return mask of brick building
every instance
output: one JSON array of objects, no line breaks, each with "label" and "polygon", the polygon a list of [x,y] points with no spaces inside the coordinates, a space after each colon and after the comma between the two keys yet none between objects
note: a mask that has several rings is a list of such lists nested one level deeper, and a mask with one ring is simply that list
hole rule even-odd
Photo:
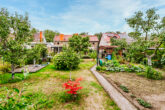
[{"label": "brick building", "polygon": [[[59,35],[54,37],[54,41],[53,44],[54,42],[54,47],[51,48],[53,48],[55,53],[60,52],[61,51],[63,46],[68,46],[69,38],[70,38],[74,35],[67,35],[61,34]],[[98,36],[92,35],[81,35],[81,37],[87,37],[88,36],[89,37],[89,41],[91,45],[92,46],[88,49],[91,49],[96,50],[97,48],[98,43],[99,41],[97,37]]]}]

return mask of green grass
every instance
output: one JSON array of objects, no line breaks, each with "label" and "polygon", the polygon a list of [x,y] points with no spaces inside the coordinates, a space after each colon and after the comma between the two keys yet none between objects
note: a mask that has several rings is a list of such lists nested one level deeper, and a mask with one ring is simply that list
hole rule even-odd
[{"label": "green grass", "polygon": [[102,86],[97,83],[92,81],[91,83],[90,81],[90,85],[95,88],[99,91],[102,91],[103,90]]},{"label": "green grass", "polygon": [[[103,106],[105,109],[110,110],[118,110],[116,104],[108,97],[106,93],[94,77],[89,70],[94,64],[95,66],[95,62],[89,61],[84,61],[82,62],[81,62],[78,69],[71,71],[65,71],[57,70],[55,69],[53,64],[52,63],[47,66],[39,71],[35,73],[30,73],[28,77],[25,79],[23,75],[24,74],[18,73],[15,74],[15,80],[11,82],[10,83],[11,78],[11,74],[8,73],[0,75],[0,84],[1,84],[11,89],[14,87],[16,87],[21,90],[21,89],[25,89],[24,95],[28,97],[29,97],[29,102],[34,104],[36,107],[36,109],[42,109],[40,110],[50,109],[54,110],[54,109],[58,110],[65,109],[69,110],[73,109],[74,110],[76,109],[83,110],[89,107],[86,106],[91,106],[88,108],[92,108],[96,106],[94,105],[97,104],[97,106]],[[74,80],[77,78],[82,77],[84,81],[81,81],[81,86],[84,88],[78,92],[80,96],[77,101],[72,101],[69,99],[70,97],[65,95],[65,91],[66,91],[62,86],[62,84],[69,80],[70,76],[70,72],[71,72],[72,80]],[[2,88],[0,88],[0,94],[6,94],[6,91]],[[91,100],[93,102],[94,99],[94,104],[89,104]],[[95,97],[98,96],[99,94],[99,97]],[[110,104],[113,103],[115,104]]]}]

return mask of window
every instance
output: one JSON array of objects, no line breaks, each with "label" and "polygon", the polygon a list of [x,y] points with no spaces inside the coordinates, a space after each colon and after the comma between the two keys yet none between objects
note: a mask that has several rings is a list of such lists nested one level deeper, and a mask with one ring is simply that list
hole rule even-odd
[{"label": "window", "polygon": [[57,45],[59,45],[59,42],[57,42]]},{"label": "window", "polygon": [[95,45],[94,41],[93,44],[94,45]]}]

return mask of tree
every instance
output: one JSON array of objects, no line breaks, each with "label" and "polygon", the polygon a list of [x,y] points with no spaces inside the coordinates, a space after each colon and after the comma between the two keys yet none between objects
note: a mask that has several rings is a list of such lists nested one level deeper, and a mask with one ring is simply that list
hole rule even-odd
[{"label": "tree", "polygon": [[88,35],[88,32],[82,32],[80,33],[78,34],[80,35]]},{"label": "tree", "polygon": [[9,16],[9,14],[7,10],[2,8],[0,12],[0,41],[1,39],[0,45],[1,49],[0,50],[0,54],[3,56],[4,60],[11,63],[12,79],[14,79],[14,72],[15,66],[19,64],[24,61],[26,48],[25,49],[25,44],[27,41],[29,36],[30,28],[30,22],[29,22],[27,14],[25,16],[19,15],[16,12],[13,16]]},{"label": "tree", "polygon": [[[148,65],[152,65],[151,59],[156,55],[158,50],[159,50],[159,47],[163,44],[165,35],[163,31],[165,27],[165,16],[161,21],[158,14],[156,14],[156,9],[152,8],[146,11],[146,14],[145,14],[142,12],[141,11],[135,12],[135,15],[133,17],[126,19],[126,21],[130,27],[135,31],[130,33],[129,32],[129,36],[133,38],[136,41],[130,45],[133,47],[129,47],[134,51],[131,52],[139,52],[145,56],[147,57],[148,61]],[[147,51],[149,50],[148,49],[152,47],[156,48],[154,49],[152,53]]]},{"label": "tree", "polygon": [[59,35],[59,32],[50,30],[48,30],[48,29],[44,31],[44,35],[46,39],[47,42],[53,42],[53,40],[55,36],[55,35]]},{"label": "tree", "polygon": [[28,51],[27,52],[27,62],[25,63],[32,63],[32,61],[35,67],[36,62],[39,62],[39,60],[45,58],[47,55],[47,49],[46,45],[42,44],[36,44],[33,48]]},{"label": "tree", "polygon": [[40,31],[35,28],[32,28],[30,31],[30,37],[29,42],[32,42],[34,39],[34,34],[38,33]]},{"label": "tree", "polygon": [[97,36],[100,41],[103,33],[101,32],[99,33],[94,33],[96,34],[93,34]]},{"label": "tree", "polygon": [[73,35],[72,38],[69,39],[69,47],[74,48],[72,49],[81,55],[80,53],[83,51],[83,52],[87,52],[88,48],[90,45],[89,41],[89,37],[82,37],[79,35]]}]

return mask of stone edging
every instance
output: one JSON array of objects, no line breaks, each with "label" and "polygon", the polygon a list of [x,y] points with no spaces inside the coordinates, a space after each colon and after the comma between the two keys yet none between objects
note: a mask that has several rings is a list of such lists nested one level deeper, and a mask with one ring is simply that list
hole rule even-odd
[{"label": "stone edging", "polygon": [[105,90],[108,94],[115,102],[121,110],[137,110],[137,108],[126,98],[117,90],[114,86],[101,75],[96,71],[96,65],[92,67],[91,70],[91,71],[94,75]]}]

